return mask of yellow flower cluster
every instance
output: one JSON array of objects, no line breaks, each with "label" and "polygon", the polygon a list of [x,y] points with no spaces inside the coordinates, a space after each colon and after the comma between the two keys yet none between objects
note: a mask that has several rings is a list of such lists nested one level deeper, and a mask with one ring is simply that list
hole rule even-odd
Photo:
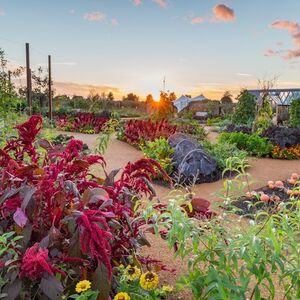
[{"label": "yellow flower cluster", "polygon": [[115,295],[114,300],[129,300],[131,299],[129,295],[125,292],[119,292],[119,293]]},{"label": "yellow flower cluster", "polygon": [[133,281],[139,279],[141,275],[141,271],[138,267],[129,265],[125,268],[123,275],[124,274],[128,280]]},{"label": "yellow flower cluster", "polygon": [[141,275],[140,280],[140,286],[145,290],[149,291],[154,289],[158,286],[159,282],[159,279],[157,274],[149,271]]},{"label": "yellow flower cluster", "polygon": [[80,293],[85,291],[91,288],[91,282],[87,280],[83,280],[81,281],[76,284],[76,288],[75,289],[77,293]]},{"label": "yellow flower cluster", "polygon": [[171,293],[173,291],[173,287],[172,287],[168,285],[164,285],[163,287],[162,285],[162,290],[167,293]]}]

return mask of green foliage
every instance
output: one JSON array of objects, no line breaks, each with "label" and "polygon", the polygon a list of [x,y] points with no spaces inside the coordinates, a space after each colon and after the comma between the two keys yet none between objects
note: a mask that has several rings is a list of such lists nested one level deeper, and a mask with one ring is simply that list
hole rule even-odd
[{"label": "green foliage", "polygon": [[171,117],[174,112],[174,109],[173,102],[176,98],[176,96],[172,91],[171,93],[161,92],[160,95],[160,100],[157,104],[157,112],[155,116],[155,118],[159,120],[163,119],[167,119]]},{"label": "green foliage", "polygon": [[[176,247],[176,255],[187,261],[188,272],[180,278],[177,286],[179,290],[190,289],[195,299],[212,300],[216,299],[239,300],[284,299],[291,300],[300,298],[300,278],[299,241],[300,227],[299,223],[300,213],[300,203],[296,198],[288,203],[281,203],[276,213],[271,216],[265,212],[260,212],[250,221],[246,219],[241,221],[230,209],[231,195],[237,192],[233,190],[236,185],[240,189],[247,186],[249,179],[243,168],[242,172],[233,180],[225,180],[222,197],[224,201],[224,206],[228,209],[216,218],[199,223],[194,219],[189,218],[186,212],[182,207],[186,202],[187,195],[177,194],[172,193],[168,202],[166,211],[161,214],[157,213],[151,204],[141,211],[141,217],[153,226],[153,230],[157,235],[162,229],[168,232],[166,239],[170,249]],[[237,220],[233,227],[232,224],[233,220]]]},{"label": "green foliage", "polygon": [[290,107],[290,125],[296,127],[300,127],[300,98],[293,100]]},{"label": "green foliage", "polygon": [[251,94],[246,90],[243,90],[237,98],[238,102],[235,109],[234,113],[232,117],[232,121],[236,124],[251,124],[253,121],[255,117],[256,111],[256,103],[255,96]]},{"label": "green foliage", "polygon": [[235,144],[238,149],[247,151],[250,155],[259,156],[257,157],[265,156],[269,155],[271,153],[272,149],[272,145],[268,140],[267,138],[263,138],[257,135],[258,134],[253,134],[251,135],[240,132],[235,132],[231,133],[223,133],[219,136],[219,140],[218,138],[219,143],[224,143]]},{"label": "green foliage", "polygon": [[272,115],[273,117],[272,107],[269,98],[266,96],[265,96],[261,105],[258,110],[256,117],[253,124],[253,131],[258,133],[259,134],[263,132],[267,129],[271,127],[272,127],[273,123],[272,122]]},{"label": "green foliage", "polygon": [[226,168],[226,162],[228,158],[232,157],[236,157],[240,159],[241,160],[246,159],[247,155],[247,152],[243,150],[238,149],[236,145],[234,144],[220,142],[214,143],[209,142],[211,141],[204,141],[202,145],[203,145],[204,149],[216,160],[220,169],[223,170]]},{"label": "green foliage", "polygon": [[196,139],[199,141],[205,140],[207,136],[207,132],[205,130],[204,126],[201,125],[197,120],[187,119],[180,119],[171,123],[177,126],[177,131],[191,135]]},{"label": "green foliage", "polygon": [[161,138],[156,139],[153,141],[147,141],[145,144],[142,148],[143,153],[146,158],[151,158],[156,160],[169,175],[171,174],[173,170],[174,165],[173,167],[172,157],[174,150],[173,148],[169,146],[167,139],[161,137]]},{"label": "green foliage", "polygon": [[112,135],[116,132],[116,128],[118,127],[119,121],[116,119],[112,119],[114,118],[110,119],[106,122],[97,139],[98,143],[96,146],[95,151],[95,153],[103,155],[107,149],[109,141]]}]

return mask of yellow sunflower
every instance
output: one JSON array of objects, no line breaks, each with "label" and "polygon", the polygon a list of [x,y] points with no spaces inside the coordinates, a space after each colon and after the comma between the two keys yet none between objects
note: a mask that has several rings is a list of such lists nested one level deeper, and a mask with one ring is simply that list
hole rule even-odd
[{"label": "yellow sunflower", "polygon": [[148,290],[149,291],[154,289],[158,286],[159,282],[159,279],[157,274],[149,271],[141,275],[140,280],[140,285],[144,290]]},{"label": "yellow sunflower", "polygon": [[173,291],[173,287],[168,285],[164,285],[163,287],[162,285],[162,290],[167,293],[171,293]]},{"label": "yellow sunflower", "polygon": [[80,293],[85,291],[91,288],[91,282],[87,280],[83,280],[79,282],[76,285],[76,289],[75,289],[77,293]]},{"label": "yellow sunflower", "polygon": [[124,273],[123,273],[126,277],[128,280],[133,281],[137,279],[141,276],[141,272],[139,268],[135,266],[128,265],[124,271]]},{"label": "yellow sunflower", "polygon": [[115,295],[114,300],[129,300],[131,299],[129,295],[125,292],[119,292],[119,293]]}]

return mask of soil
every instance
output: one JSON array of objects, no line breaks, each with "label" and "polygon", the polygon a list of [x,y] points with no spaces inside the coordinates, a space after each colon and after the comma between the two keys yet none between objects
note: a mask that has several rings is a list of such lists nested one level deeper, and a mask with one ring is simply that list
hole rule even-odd
[{"label": "soil", "polygon": [[[283,160],[278,160],[266,158],[249,158],[250,167],[249,172],[256,181],[251,185],[251,189],[258,189],[266,185],[267,181],[272,180],[286,180],[293,172],[300,173],[300,160],[293,161]],[[151,247],[142,249],[141,254],[145,256],[150,255],[152,258],[161,260],[170,268],[175,268],[177,271],[177,276],[167,272],[162,272],[160,276],[162,282],[170,284],[175,284],[178,275],[183,274],[187,271],[187,263],[173,257],[173,250],[169,249],[165,241],[155,236],[148,234],[147,238],[151,244]],[[110,141],[104,157],[107,163],[107,172],[124,166],[130,161],[133,162],[143,157],[143,153],[128,144],[118,140],[114,136]],[[216,211],[220,210],[220,206],[223,201],[217,194],[223,187],[224,179],[215,182],[198,184],[191,188],[197,198],[203,198],[208,200],[212,203],[211,208]],[[71,132],[70,135],[80,139],[92,149],[94,148],[97,142],[96,140],[98,135],[92,134],[89,135]],[[158,199],[165,204],[167,200],[167,196],[170,192],[170,187],[154,184]],[[186,292],[182,292],[173,299],[192,299],[192,296]],[[217,138],[217,132],[209,132],[208,137],[211,141]],[[91,171],[97,176],[103,174],[99,168],[95,168]]]}]

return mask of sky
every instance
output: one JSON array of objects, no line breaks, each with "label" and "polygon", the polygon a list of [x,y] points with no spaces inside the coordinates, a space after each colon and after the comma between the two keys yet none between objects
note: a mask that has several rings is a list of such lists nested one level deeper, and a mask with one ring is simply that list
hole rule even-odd
[{"label": "sky", "polygon": [[5,0],[0,0],[0,47],[4,49],[12,67],[25,64],[25,42],[30,43],[31,67],[34,71],[40,64],[46,71],[47,55],[51,54],[53,63],[52,70],[56,93],[77,94],[87,95],[90,90],[101,92],[111,91],[119,98],[126,93],[133,92],[139,94],[142,100],[150,92],[157,98],[163,87],[163,79],[166,78],[166,90],[173,91],[179,96],[183,94],[197,95],[202,94],[211,99],[219,99],[226,89],[236,95],[241,88],[257,88],[258,79],[268,80],[276,76],[276,88],[300,87],[300,0],[170,0]]}]

